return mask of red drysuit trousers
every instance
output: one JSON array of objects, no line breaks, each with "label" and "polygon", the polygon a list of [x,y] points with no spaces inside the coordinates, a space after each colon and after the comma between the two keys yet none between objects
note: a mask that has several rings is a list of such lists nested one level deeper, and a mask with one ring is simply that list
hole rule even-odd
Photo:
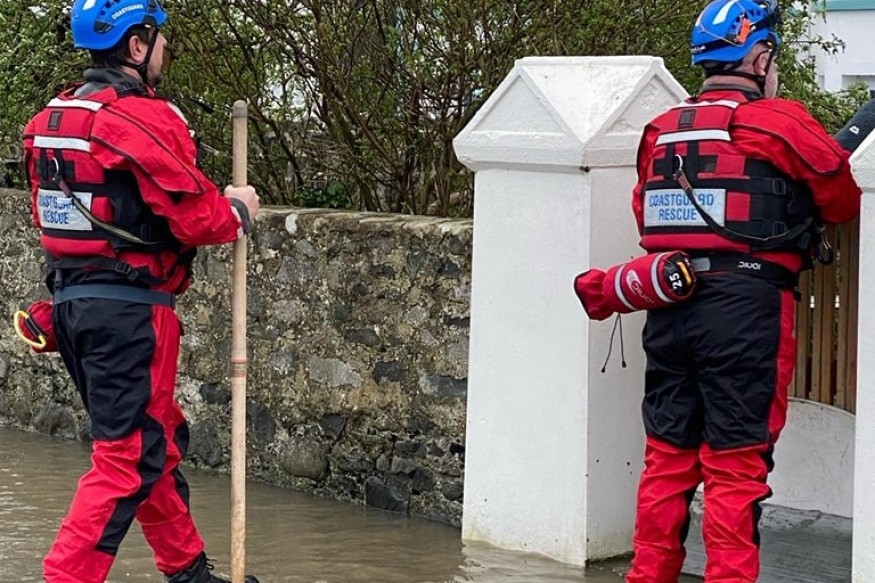
[{"label": "red drysuit trousers", "polygon": [[707,583],[755,583],[759,573],[759,533],[760,503],[772,493],[765,481],[772,466],[771,452],[786,421],[787,391],[795,363],[794,308],[792,292],[763,279],[736,274],[718,274],[702,278],[695,296],[676,306],[649,312],[643,338],[647,361],[643,412],[646,431],[645,464],[639,485],[633,565],[627,577],[627,583],[676,583],[685,558],[684,544],[689,526],[689,505],[699,483],[704,483],[703,536],[707,558],[705,577]]},{"label": "red drysuit trousers", "polygon": [[708,583],[754,583],[759,573],[759,538],[757,526],[760,516],[759,503],[771,494],[766,479],[770,462],[770,447],[763,445],[727,450],[713,450],[707,444],[696,450],[683,450],[648,436],[645,455],[645,468],[640,479],[635,533],[633,544],[634,556],[632,568],[627,576],[627,583],[677,583],[685,557],[684,545],[690,522],[689,506],[699,482],[705,481],[705,501],[703,523],[703,537],[706,542],[707,562],[705,577]]},{"label": "red drysuit trousers", "polygon": [[55,306],[55,327],[63,360],[80,392],[92,423],[92,446],[91,467],[81,479],[66,517],[43,564],[46,583],[104,583],[120,544],[135,517],[140,524],[144,535],[153,552],[158,569],[167,575],[188,567],[205,547],[189,512],[187,483],[178,468],[188,446],[188,429],[181,409],[173,398],[180,338],[180,324],[172,308],[114,300],[88,298],[68,301]]}]

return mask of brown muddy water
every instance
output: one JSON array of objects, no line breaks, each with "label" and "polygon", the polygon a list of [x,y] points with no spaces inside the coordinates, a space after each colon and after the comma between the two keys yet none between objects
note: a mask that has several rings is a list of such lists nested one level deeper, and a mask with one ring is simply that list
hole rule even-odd
[{"label": "brown muddy water", "polygon": [[[252,482],[247,483],[247,527],[246,556],[247,571],[259,577],[262,583],[553,583],[557,582],[622,583],[623,561],[597,565],[585,571],[534,555],[503,551],[486,545],[461,543],[458,530],[442,524],[406,517]],[[67,508],[77,480],[89,465],[89,449],[86,445],[0,427],[0,583],[41,582],[41,561]],[[229,476],[188,469],[193,514],[207,543],[207,552],[214,558],[217,573],[229,573]],[[163,582],[152,562],[150,551],[136,526],[131,527],[110,575],[109,582]]]}]

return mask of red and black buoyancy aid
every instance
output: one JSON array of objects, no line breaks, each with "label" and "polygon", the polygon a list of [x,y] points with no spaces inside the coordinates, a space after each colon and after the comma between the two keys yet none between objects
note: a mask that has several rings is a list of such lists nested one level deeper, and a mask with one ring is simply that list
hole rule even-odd
[{"label": "red and black buoyancy aid", "polygon": [[[731,100],[684,102],[653,120],[658,132],[643,191],[642,247],[650,251],[675,249],[749,253],[760,251],[778,251],[805,254],[815,243],[816,206],[807,185],[791,180],[768,161],[746,157],[731,141],[730,128],[737,107],[744,103]],[[693,188],[687,193],[678,181],[679,167]],[[710,216],[705,220],[690,199],[693,195],[699,207]]]},{"label": "red and black buoyancy aid", "polygon": [[109,84],[84,97],[78,97],[74,87],[51,101],[46,108],[34,117],[26,130],[25,142],[29,147],[34,181],[32,202],[41,230],[40,239],[50,270],[114,271],[141,285],[151,286],[161,283],[167,274],[159,273],[157,255],[167,251],[179,256],[176,267],[188,269],[194,255],[193,250],[180,254],[181,245],[171,232],[166,219],[155,215],[142,199],[135,176],[130,171],[105,169],[91,157],[91,129],[95,115],[103,107],[132,94],[160,99],[143,86],[131,85],[121,87]]}]

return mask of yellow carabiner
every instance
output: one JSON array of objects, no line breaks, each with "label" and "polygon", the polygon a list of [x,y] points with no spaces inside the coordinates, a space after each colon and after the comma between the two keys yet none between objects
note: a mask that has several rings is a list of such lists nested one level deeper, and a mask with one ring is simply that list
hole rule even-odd
[{"label": "yellow carabiner", "polygon": [[684,280],[685,285],[689,287],[696,281],[692,271],[689,268],[688,264],[684,261],[680,261],[676,263],[676,266],[681,273]]},{"label": "yellow carabiner", "polygon": [[26,336],[22,330],[21,325],[23,322],[31,318],[30,314],[27,311],[19,310],[15,312],[13,319],[13,326],[17,334],[23,341],[36,350],[40,350],[46,347],[47,339],[43,334],[37,334],[38,341],[32,340]]}]

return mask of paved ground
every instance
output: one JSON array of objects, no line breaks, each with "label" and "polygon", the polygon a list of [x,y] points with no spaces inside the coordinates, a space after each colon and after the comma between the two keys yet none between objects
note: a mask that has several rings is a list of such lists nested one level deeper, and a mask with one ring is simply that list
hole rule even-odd
[{"label": "paved ground", "polygon": [[[851,579],[851,541],[852,523],[850,519],[772,506],[765,505],[761,524],[762,546],[762,563],[759,583],[849,583]],[[686,574],[702,575],[705,560],[701,536],[701,504],[694,503],[693,521],[687,546],[688,556],[684,568]]]}]

